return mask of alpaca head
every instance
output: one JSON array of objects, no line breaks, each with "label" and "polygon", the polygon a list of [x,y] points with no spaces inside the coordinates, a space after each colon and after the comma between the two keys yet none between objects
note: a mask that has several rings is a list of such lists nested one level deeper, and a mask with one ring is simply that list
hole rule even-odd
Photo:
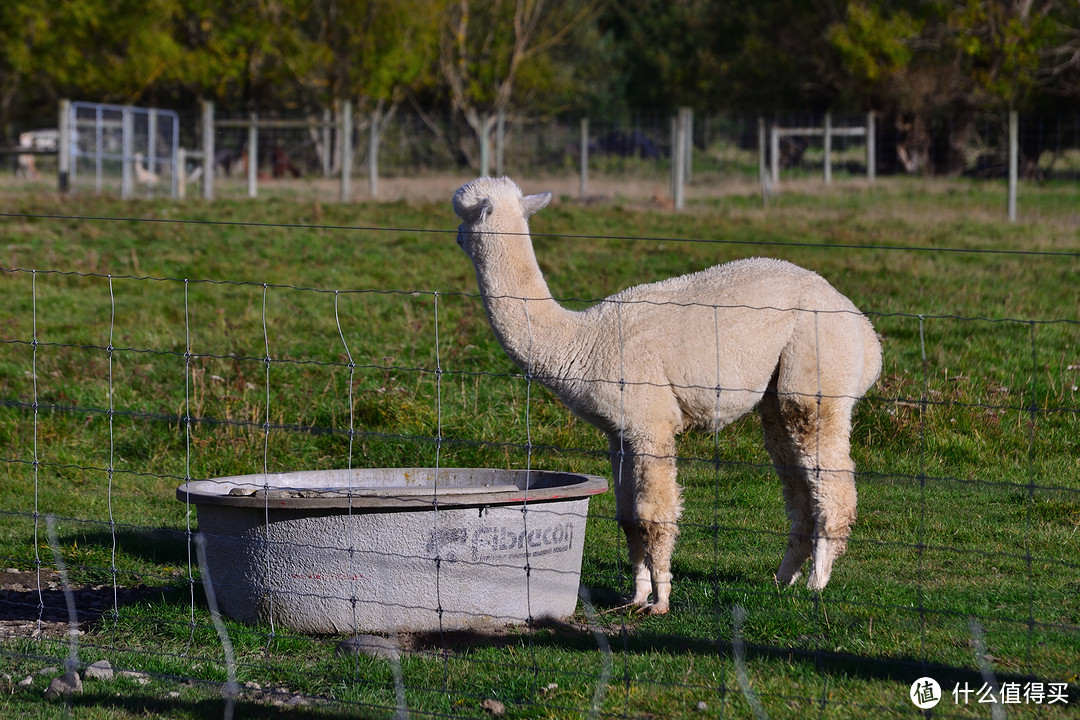
[{"label": "alpaca head", "polygon": [[547,205],[551,198],[550,192],[524,196],[518,186],[508,178],[480,177],[457,190],[453,197],[454,211],[463,221],[459,228],[457,242],[474,261],[477,252],[481,252],[485,245],[499,237],[516,236],[528,242],[528,231],[527,218]]}]

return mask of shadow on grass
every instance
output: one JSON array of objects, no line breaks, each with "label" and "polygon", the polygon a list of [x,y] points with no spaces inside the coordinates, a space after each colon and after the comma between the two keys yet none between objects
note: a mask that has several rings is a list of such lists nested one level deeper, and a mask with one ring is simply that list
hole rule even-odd
[{"label": "shadow on grass", "polygon": [[[218,720],[224,716],[225,700],[221,698],[211,698],[198,700],[166,699],[145,694],[141,695],[128,693],[92,692],[69,698],[70,710],[111,708],[119,717],[175,717],[182,713],[183,717],[212,719]],[[323,720],[355,720],[359,718],[392,718],[396,708],[377,705],[366,705],[351,703],[343,707],[342,701],[334,700],[308,699],[308,706],[293,707],[244,699],[242,692],[234,703],[232,717],[236,720],[249,718],[261,720],[268,717],[284,720],[304,720],[310,718],[319,718]]]}]

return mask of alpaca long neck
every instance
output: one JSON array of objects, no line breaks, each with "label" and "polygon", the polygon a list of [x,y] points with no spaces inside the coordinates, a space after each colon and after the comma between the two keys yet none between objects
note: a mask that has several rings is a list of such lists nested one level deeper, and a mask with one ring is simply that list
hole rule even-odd
[{"label": "alpaca long neck", "polygon": [[498,340],[513,361],[521,368],[535,374],[543,374],[553,371],[549,366],[550,350],[562,346],[574,332],[577,314],[561,306],[553,299],[535,258],[530,242],[526,241],[511,248],[503,246],[476,262],[477,276],[489,321]]}]

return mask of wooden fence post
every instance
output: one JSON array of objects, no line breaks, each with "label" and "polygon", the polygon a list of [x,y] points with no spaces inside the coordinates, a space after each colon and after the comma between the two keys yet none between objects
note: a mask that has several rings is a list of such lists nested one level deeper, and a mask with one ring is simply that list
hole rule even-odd
[{"label": "wooden fence post", "polygon": [[323,177],[330,177],[332,170],[331,139],[331,112],[329,108],[324,108],[322,117],[323,123],[321,130],[322,145],[320,155]]},{"label": "wooden fence post", "polygon": [[203,100],[202,105],[202,164],[203,168],[202,177],[202,196],[204,200],[214,200],[215,142],[214,105],[213,101]]},{"label": "wooden fence post", "polygon": [[60,193],[65,194],[70,193],[70,147],[71,143],[70,112],[71,101],[67,99],[61,99],[58,104],[58,136],[57,147],[58,169],[58,188]]},{"label": "wooden fence post", "polygon": [[129,109],[125,106],[121,112],[121,154],[122,158],[121,173],[121,199],[130,199],[133,194],[133,165],[137,160],[133,156],[133,118]]},{"label": "wooden fence post", "polygon": [[779,129],[774,123],[770,129],[770,164],[771,188],[774,194],[779,184],[780,152],[780,140]]},{"label": "wooden fence post", "polygon": [[369,137],[368,158],[368,171],[369,193],[374,200],[378,195],[378,152],[380,137],[382,117],[381,109],[377,108],[372,112]]},{"label": "wooden fence post", "polygon": [[587,117],[580,120],[580,171],[579,196],[583,200],[587,197],[588,185],[589,142],[589,121]]},{"label": "wooden fence post", "polygon": [[687,136],[688,126],[686,108],[681,108],[677,117],[674,122],[674,140],[672,150],[672,193],[675,210],[682,210],[685,206],[685,192],[688,136]]},{"label": "wooden fence post", "polygon": [[247,164],[247,193],[248,197],[253,198],[257,197],[258,163],[258,117],[256,112],[251,112],[249,118],[247,146],[248,159]]},{"label": "wooden fence post", "polygon": [[479,139],[480,161],[480,176],[488,176],[490,172],[490,116],[485,114],[480,117]]},{"label": "wooden fence post", "polygon": [[181,147],[177,151],[174,166],[173,182],[174,186],[174,196],[178,199],[184,199],[186,194],[186,166],[187,152],[185,148]]},{"label": "wooden fence post", "polygon": [[757,120],[757,125],[758,147],[759,151],[758,164],[759,180],[761,187],[763,205],[767,206],[771,190],[772,185],[769,174],[767,145],[768,137],[766,120],[763,116],[759,116]]},{"label": "wooden fence post", "polygon": [[824,156],[823,162],[824,176],[824,184],[829,185],[832,181],[832,128],[831,113],[826,112],[824,116],[824,136],[823,140]]},{"label": "wooden fence post", "polygon": [[341,154],[340,160],[341,172],[341,179],[340,198],[341,202],[349,202],[351,198],[351,182],[353,151],[352,141],[353,121],[351,101],[343,101],[341,107],[339,133],[339,146]]},{"label": "wooden fence post", "polygon": [[876,177],[876,134],[875,117],[873,112],[868,112],[866,118],[866,150],[867,156],[866,160],[868,181],[874,181]]},{"label": "wooden fence post", "polygon": [[504,157],[505,135],[505,111],[500,109],[497,116],[496,123],[495,162],[495,168],[496,176],[504,176],[504,167],[503,163]]},{"label": "wooden fence post", "polygon": [[693,109],[689,107],[681,107],[679,111],[680,122],[683,126],[683,131],[685,136],[684,147],[683,174],[685,182],[689,183],[692,173],[693,149],[693,128],[694,122]]},{"label": "wooden fence post", "polygon": [[1008,116],[1008,188],[1007,211],[1009,222],[1015,222],[1017,218],[1018,159],[1019,152],[1018,141],[1018,115],[1016,110],[1010,109]]}]

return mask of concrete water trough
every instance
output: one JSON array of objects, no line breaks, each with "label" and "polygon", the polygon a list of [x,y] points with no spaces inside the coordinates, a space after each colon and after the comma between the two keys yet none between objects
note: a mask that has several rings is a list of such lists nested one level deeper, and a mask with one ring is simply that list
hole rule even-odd
[{"label": "concrete water trough", "polygon": [[271,622],[304,633],[339,633],[465,629],[571,616],[576,607],[589,498],[608,489],[605,478],[575,473],[467,468],[384,468],[259,474],[190,482],[178,487],[177,499],[196,506],[199,530],[205,539],[207,565],[221,613],[247,623]]}]

